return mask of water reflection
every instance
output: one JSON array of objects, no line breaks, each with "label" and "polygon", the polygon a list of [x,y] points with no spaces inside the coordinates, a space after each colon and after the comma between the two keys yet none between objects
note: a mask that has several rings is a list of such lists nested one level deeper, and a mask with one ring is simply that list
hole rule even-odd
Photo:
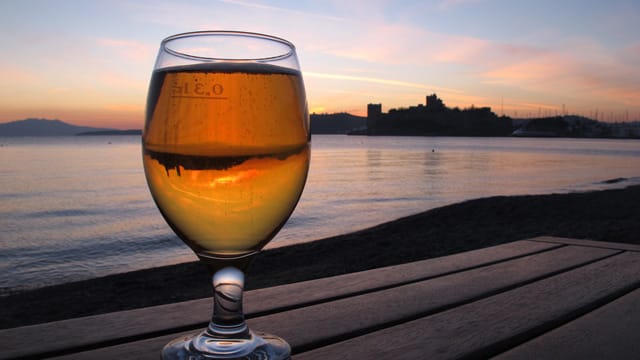
[{"label": "water reflection", "polygon": [[[557,139],[467,138],[443,138],[315,136],[310,177],[302,199],[293,217],[314,212],[315,218],[325,220],[315,223],[312,236],[317,238],[355,230],[428,209],[468,199],[496,195],[531,194],[599,189],[604,178],[624,177],[640,182],[640,143],[610,140]],[[286,227],[270,246],[298,241],[306,229]]]},{"label": "water reflection", "polygon": [[436,175],[442,173],[442,160],[444,155],[440,152],[433,152],[435,151],[430,152],[426,151],[428,152],[424,152],[423,159],[424,159],[423,164],[424,164],[425,172],[430,175]]},{"label": "water reflection", "polygon": [[[357,230],[436,207],[464,200],[494,195],[531,194],[576,191],[621,187],[640,182],[640,141],[579,139],[355,137],[314,135],[309,176],[301,201],[287,224],[268,247],[313,240]],[[4,232],[0,242],[0,287],[28,286],[34,282],[60,282],[196,259],[193,253],[176,238],[163,220],[149,195],[142,168],[140,137],[113,138],[94,137],[2,139],[0,178],[0,221]],[[617,177],[629,180],[606,182]]]},{"label": "water reflection", "polygon": [[380,168],[382,165],[382,150],[370,149],[366,151],[367,159],[367,163],[368,181],[375,181],[379,179],[381,171]]}]

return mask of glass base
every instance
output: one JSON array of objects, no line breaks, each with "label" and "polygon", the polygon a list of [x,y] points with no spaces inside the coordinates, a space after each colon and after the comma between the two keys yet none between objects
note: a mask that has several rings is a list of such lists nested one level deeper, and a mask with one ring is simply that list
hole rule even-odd
[{"label": "glass base", "polygon": [[173,360],[177,359],[184,360],[232,359],[245,360],[289,360],[291,351],[289,344],[279,337],[264,333],[250,331],[248,339],[217,339],[210,336],[205,332],[200,334],[188,336],[176,339],[169,343],[163,348],[162,355],[162,359],[167,360]]}]

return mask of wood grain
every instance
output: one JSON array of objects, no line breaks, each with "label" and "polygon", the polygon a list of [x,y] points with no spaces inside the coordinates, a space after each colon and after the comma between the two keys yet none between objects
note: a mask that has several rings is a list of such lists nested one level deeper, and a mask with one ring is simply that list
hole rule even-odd
[{"label": "wood grain", "polygon": [[[565,356],[581,345],[619,346],[623,349],[612,354],[627,354],[638,347],[627,343],[638,333],[640,272],[640,252],[626,245],[547,237],[540,237],[434,259],[247,292],[244,298],[250,328],[274,333],[284,337],[294,348],[294,359],[427,358],[492,357],[517,358],[521,355],[554,355],[547,350],[561,343],[566,345]],[[1,358],[25,357],[38,358],[67,351],[57,359],[157,359],[161,349],[166,343],[182,334],[196,332],[208,319],[210,308],[209,298],[186,302],[0,331]],[[584,338],[584,332],[594,333],[603,328],[608,330],[601,343]],[[47,334],[42,339],[33,346],[33,334]]]},{"label": "wood grain", "polygon": [[538,359],[600,359],[637,360],[640,356],[640,305],[640,288],[577,319],[497,356],[495,360]]},{"label": "wood grain", "polygon": [[356,359],[378,358],[411,359],[421,358],[436,359],[471,358],[488,358],[542,334],[599,306],[640,285],[640,253],[626,252],[570,271],[440,313],[422,318],[331,345],[296,356],[295,360],[324,359]]},{"label": "wood grain", "polygon": [[[0,331],[0,343],[5,345],[0,359],[50,353],[71,349],[80,349],[158,336],[167,333],[204,327],[211,314],[211,299],[207,298],[178,303],[100,315],[4,330]],[[355,293],[360,293],[446,274],[555,248],[562,245],[528,241],[516,242],[443,257],[327,278],[250,291],[245,294],[244,309],[249,318],[259,315],[348,296]],[[35,333],[47,333],[47,341],[33,344],[30,336]]]},{"label": "wood grain", "polygon": [[[552,250],[472,269],[401,286],[346,298],[255,318],[248,321],[251,328],[275,333],[285,338],[297,352],[328,344],[433,313],[446,310],[451,307],[473,301],[516,286],[614,254],[615,250],[593,248],[562,247]],[[78,359],[107,357],[122,354],[143,352],[153,346],[160,349],[169,338],[156,341],[154,339],[138,343],[132,343],[75,355],[72,357]]]}]

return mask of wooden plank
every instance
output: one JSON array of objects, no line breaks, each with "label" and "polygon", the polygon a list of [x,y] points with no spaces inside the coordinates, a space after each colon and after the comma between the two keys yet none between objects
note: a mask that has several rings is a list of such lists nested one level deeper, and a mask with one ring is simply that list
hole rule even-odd
[{"label": "wooden plank", "polygon": [[454,309],[408,322],[298,355],[295,360],[326,359],[357,359],[378,358],[415,359],[488,358],[543,333],[625,293],[640,286],[640,253],[626,252],[609,258],[493,296],[464,305]]},{"label": "wooden plank", "polygon": [[[605,249],[573,247],[567,246],[540,253],[444,276],[370,293],[363,294],[337,300],[250,319],[247,323],[254,329],[271,332],[283,337],[291,344],[295,352],[311,348],[405,321],[434,312],[445,310],[452,306],[469,302],[534,280],[615,254],[616,251]],[[81,359],[117,357],[129,353],[144,353],[145,349],[154,347],[160,349],[166,342],[167,338],[161,341],[154,339],[111,347],[83,353],[74,354],[68,358]]]},{"label": "wooden plank", "polygon": [[248,314],[259,314],[273,312],[273,309],[281,310],[320,302],[405,284],[445,275],[540,252],[558,248],[562,244],[555,244],[523,240],[495,246],[431,259],[331,277],[304,282],[256,290],[252,291],[248,297],[260,300],[246,303],[245,309]]},{"label": "wooden plank", "polygon": [[[0,355],[0,359],[63,351],[72,348],[85,348],[122,342],[132,339],[159,336],[164,333],[179,331],[190,328],[200,328],[210,318],[211,306],[211,299],[202,299],[178,303],[49,323],[4,330],[0,331],[0,343],[4,344],[5,349]],[[343,297],[355,294],[451,273],[504,260],[552,249],[563,245],[528,241],[519,241],[506,244],[448,256],[350,274],[250,291],[245,294],[245,309],[247,316],[251,317]],[[35,347],[30,338],[33,333],[47,333],[48,341],[39,343]]]},{"label": "wooden plank", "polygon": [[179,334],[166,335],[154,338],[142,340],[132,343],[125,344],[76,353],[54,357],[47,357],[47,359],[56,360],[80,360],[84,359],[91,360],[112,360],[116,359],[121,360],[159,360],[161,356],[161,352],[164,346],[169,342],[183,335],[190,334],[194,332],[184,332]]},{"label": "wooden plank", "polygon": [[[3,344],[3,350],[0,354],[0,359],[8,359],[18,357],[37,357],[41,354],[49,354],[59,352],[71,348],[81,348],[96,344],[111,344],[118,339],[134,338],[144,336],[144,334],[160,334],[173,324],[194,323],[207,321],[207,316],[211,311],[211,299],[203,299],[120,312],[111,314],[105,314],[8,329],[0,331],[0,344]],[[33,334],[46,334],[46,341],[41,341],[34,345],[32,338]],[[190,313],[184,310],[191,307]],[[164,326],[158,322],[165,322]]]},{"label": "wooden plank", "polygon": [[528,342],[497,356],[496,360],[525,359],[598,359],[637,360],[640,356],[640,288],[600,308]]},{"label": "wooden plank", "polygon": [[640,245],[636,244],[623,243],[615,242],[610,242],[598,241],[583,239],[576,239],[556,237],[546,236],[539,237],[528,239],[531,241],[536,241],[560,244],[571,245],[588,246],[622,250],[629,251],[633,251],[640,252]]}]

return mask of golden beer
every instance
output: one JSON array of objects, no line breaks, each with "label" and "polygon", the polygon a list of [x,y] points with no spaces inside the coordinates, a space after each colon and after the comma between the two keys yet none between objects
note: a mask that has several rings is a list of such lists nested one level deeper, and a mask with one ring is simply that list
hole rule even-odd
[{"label": "golden beer", "polygon": [[147,115],[143,136],[143,162],[148,184],[159,209],[173,230],[204,260],[210,258],[239,257],[258,251],[278,232],[297,204],[305,184],[310,158],[308,115],[303,84],[299,71],[264,64],[218,64],[212,63],[163,69],[154,72],[151,80],[147,108]]}]

